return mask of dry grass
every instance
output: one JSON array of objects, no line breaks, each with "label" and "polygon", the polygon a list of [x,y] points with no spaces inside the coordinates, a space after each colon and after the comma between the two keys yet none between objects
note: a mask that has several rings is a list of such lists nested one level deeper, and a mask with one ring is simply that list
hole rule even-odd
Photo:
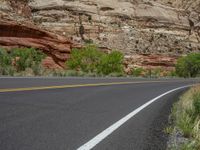
[{"label": "dry grass", "polygon": [[200,85],[198,86],[196,86],[187,91],[183,96],[181,96],[179,101],[174,105],[172,113],[172,117],[174,122],[174,128],[177,129],[182,132],[183,136],[188,139],[189,142],[184,144],[182,148],[179,149],[190,150],[199,150],[200,148],[200,115],[198,111],[195,110],[200,107],[198,105],[196,108],[194,101],[196,100],[200,102]]}]

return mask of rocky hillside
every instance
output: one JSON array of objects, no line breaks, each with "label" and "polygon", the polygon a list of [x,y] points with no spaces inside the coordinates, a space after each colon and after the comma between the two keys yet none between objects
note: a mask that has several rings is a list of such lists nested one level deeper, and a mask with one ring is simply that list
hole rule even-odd
[{"label": "rocky hillside", "polygon": [[191,11],[189,12],[193,11],[199,13],[200,11],[200,1],[198,0],[157,0],[155,1],[161,2],[166,5],[169,5],[170,7],[174,7],[178,9],[183,9],[185,11]]},{"label": "rocky hillside", "polygon": [[200,0],[119,0],[28,0],[16,0],[4,1],[0,0],[0,15],[3,20],[13,20],[22,23],[29,22],[29,24],[33,24],[41,29],[53,32],[58,35],[71,39],[75,43],[93,42],[108,49],[117,49],[123,52],[126,56],[126,65],[128,69],[137,66],[153,67],[162,66],[172,68],[177,57],[187,53],[200,51]]}]

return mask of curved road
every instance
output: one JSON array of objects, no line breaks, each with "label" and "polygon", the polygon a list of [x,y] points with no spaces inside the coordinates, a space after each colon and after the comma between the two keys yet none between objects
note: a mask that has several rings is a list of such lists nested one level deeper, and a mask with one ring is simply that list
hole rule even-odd
[{"label": "curved road", "polygon": [[73,150],[75,149],[84,150],[92,149],[97,150],[164,150],[166,147],[167,136],[162,132],[167,123],[168,116],[173,103],[183,91],[187,90],[186,86],[198,83],[198,80],[170,79],[151,80],[147,79],[111,78],[0,78],[0,150]]}]

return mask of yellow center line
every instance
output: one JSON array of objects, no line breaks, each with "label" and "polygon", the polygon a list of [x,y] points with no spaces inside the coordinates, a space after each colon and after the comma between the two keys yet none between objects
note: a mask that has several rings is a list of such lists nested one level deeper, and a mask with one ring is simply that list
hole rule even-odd
[{"label": "yellow center line", "polygon": [[156,83],[167,82],[171,82],[169,81],[136,81],[138,82],[134,81],[136,82],[118,82],[102,83],[98,83],[84,84],[80,84],[68,85],[52,86],[48,86],[34,87],[18,88],[12,88],[4,89],[0,89],[0,93],[11,92],[29,91],[40,90],[58,89],[70,88],[85,87],[89,87],[102,86],[119,85],[137,84],[146,83]]}]

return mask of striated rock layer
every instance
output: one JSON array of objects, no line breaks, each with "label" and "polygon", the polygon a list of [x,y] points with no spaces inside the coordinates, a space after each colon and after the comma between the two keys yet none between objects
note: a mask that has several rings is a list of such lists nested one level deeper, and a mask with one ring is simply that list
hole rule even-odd
[{"label": "striated rock layer", "polygon": [[[41,28],[72,39],[74,42],[83,44],[83,41],[88,42],[92,41],[101,47],[105,47],[108,49],[116,49],[121,51],[125,54],[128,67],[139,66],[143,66],[154,67],[159,66],[172,68],[177,57],[192,52],[200,52],[200,0],[128,0],[29,0],[11,0],[9,1],[0,1],[0,12],[1,18],[7,18],[20,22],[30,21]],[[65,57],[65,59],[58,59],[61,61],[66,60],[66,56],[59,49],[56,57]],[[45,41],[39,39],[42,43]]]},{"label": "striated rock layer", "polygon": [[[110,49],[117,49],[134,59],[138,59],[128,62],[136,62],[138,65],[141,60],[131,56],[137,55],[150,57],[152,55],[160,55],[160,57],[169,57],[174,58],[187,53],[200,51],[200,37],[198,24],[200,21],[199,12],[195,10],[200,9],[199,0],[195,0],[195,6],[194,4],[194,0],[189,2],[186,5],[185,1],[178,0],[174,1],[160,0],[155,1],[151,0],[93,0],[33,0],[28,4],[31,8],[34,22],[43,27],[49,30],[52,30],[59,34],[66,36],[71,35],[73,40],[80,43],[84,40],[93,42]],[[166,66],[172,67],[171,63],[167,63],[163,64],[162,60],[156,59],[153,61],[161,61],[156,63],[159,66],[168,67]]]},{"label": "striated rock layer", "polygon": [[36,27],[32,26],[17,24],[16,22],[8,21],[0,21],[0,43],[1,47],[9,48],[28,47],[33,47],[41,50],[45,53],[50,57],[53,59],[47,58],[47,60],[44,60],[44,65],[49,68],[59,68],[64,66],[64,64],[63,64],[67,59],[69,55],[73,45],[70,41],[65,39],[60,36],[44,31]]}]

